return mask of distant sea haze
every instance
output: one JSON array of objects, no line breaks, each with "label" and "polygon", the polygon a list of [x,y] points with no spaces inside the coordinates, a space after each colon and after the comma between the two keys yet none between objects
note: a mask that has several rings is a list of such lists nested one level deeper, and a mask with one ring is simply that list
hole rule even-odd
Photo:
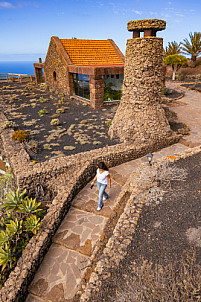
[{"label": "distant sea haze", "polygon": [[34,75],[34,65],[33,67],[34,62],[32,61],[0,61],[0,73],[8,73],[23,74]]}]

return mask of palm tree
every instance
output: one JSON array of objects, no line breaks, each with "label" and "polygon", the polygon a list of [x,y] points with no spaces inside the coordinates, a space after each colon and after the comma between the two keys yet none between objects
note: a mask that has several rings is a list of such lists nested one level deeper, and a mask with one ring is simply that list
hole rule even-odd
[{"label": "palm tree", "polygon": [[181,41],[179,44],[175,41],[171,42],[168,42],[168,46],[164,49],[164,58],[169,55],[171,55],[180,54],[181,52]]},{"label": "palm tree", "polygon": [[201,53],[201,32],[194,32],[194,34],[190,33],[189,35],[190,39],[190,42],[187,38],[183,40],[185,41],[181,43],[183,46],[181,48],[183,52],[184,53],[190,55],[191,55],[191,59],[194,63],[195,65],[196,59]]},{"label": "palm tree", "polygon": [[172,68],[173,73],[172,78],[172,80],[175,80],[176,76],[176,72],[182,67],[186,67],[187,65],[187,60],[184,56],[175,54],[174,55],[170,55],[165,57],[164,61],[163,61],[165,65],[170,65]]}]

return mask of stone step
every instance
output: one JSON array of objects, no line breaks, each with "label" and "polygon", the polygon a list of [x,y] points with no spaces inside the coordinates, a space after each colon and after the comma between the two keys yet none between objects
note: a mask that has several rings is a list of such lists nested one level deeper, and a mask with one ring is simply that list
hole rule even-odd
[{"label": "stone step", "polygon": [[97,211],[98,201],[98,190],[96,185],[96,183],[92,189],[91,190],[91,185],[89,182],[87,185],[74,199],[72,203],[72,206],[82,210],[107,217],[109,217],[112,213],[115,206],[115,202],[121,190],[121,185],[118,183],[113,179],[111,180],[112,184],[111,189],[106,189],[106,191],[109,195],[109,197],[107,200],[103,201],[103,207],[101,211],[99,212]]},{"label": "stone step", "polygon": [[72,207],[69,211],[55,235],[53,239],[54,243],[61,245],[69,249],[74,250],[82,254],[89,256],[91,255],[95,245],[97,241],[100,237],[108,218],[81,210]]},{"label": "stone step", "polygon": [[86,269],[86,267],[89,263],[89,258],[75,251],[70,250],[62,246],[53,243],[50,248],[38,270],[38,271],[33,280],[29,289],[29,295],[26,300],[26,302],[37,302],[44,301],[59,302],[68,301],[68,299],[72,299],[77,291],[82,277]]}]

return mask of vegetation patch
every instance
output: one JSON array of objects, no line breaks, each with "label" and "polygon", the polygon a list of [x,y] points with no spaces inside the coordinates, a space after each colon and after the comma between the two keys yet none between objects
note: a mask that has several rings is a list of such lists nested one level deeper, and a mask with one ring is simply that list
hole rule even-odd
[{"label": "vegetation patch", "polygon": [[76,148],[73,146],[64,146],[64,150],[74,150]]},{"label": "vegetation patch", "polygon": [[51,126],[56,126],[60,125],[60,123],[59,119],[55,118],[57,119],[52,119],[50,123]]},{"label": "vegetation patch", "polygon": [[[25,87],[25,83],[11,83],[12,89],[12,93],[5,90],[1,92],[1,95],[7,93],[8,96],[5,101],[5,112],[7,119],[11,120],[16,123],[15,130],[24,130],[30,135],[30,139],[38,142],[39,146],[41,146],[36,153],[26,146],[27,151],[30,152],[31,159],[38,162],[46,160],[47,156],[51,158],[53,154],[52,151],[56,152],[63,149],[63,153],[66,155],[74,154],[97,148],[97,146],[93,144],[93,141],[100,141],[101,143],[98,147],[116,144],[117,140],[112,140],[107,136],[108,128],[105,122],[107,119],[112,119],[116,110],[116,106],[112,106],[107,109],[107,113],[101,109],[95,110],[90,108],[86,101],[86,107],[84,103],[74,99],[72,100],[67,97],[60,94],[56,95],[45,90],[39,86],[36,87],[34,83]],[[60,145],[50,145],[51,149],[44,149],[43,146],[45,143],[50,144],[50,142]],[[75,150],[64,150],[64,146],[75,146]],[[13,97],[12,109],[9,103],[9,98],[15,95],[15,100]],[[78,132],[78,137],[74,137],[75,132]],[[29,95],[21,94],[29,92]],[[99,133],[96,130],[101,129]],[[4,86],[0,83],[0,87]],[[53,132],[52,130],[57,131],[59,132]],[[106,135],[100,134],[100,132],[105,134]],[[60,124],[63,126],[60,128]]]},{"label": "vegetation patch", "polygon": [[40,116],[44,116],[43,115],[48,113],[49,112],[45,109],[42,109],[38,112]]},{"label": "vegetation patch", "polygon": [[32,126],[36,124],[37,122],[37,120],[35,119],[33,119],[29,121],[24,121],[23,123],[24,125],[30,127],[28,126]]},{"label": "vegetation patch", "polygon": [[37,233],[38,230],[41,223],[41,219],[44,215],[44,211],[40,207],[41,203],[36,201],[36,199],[29,198],[25,196],[26,190],[24,192],[20,193],[18,188],[16,192],[11,190],[6,195],[6,199],[1,199],[1,212],[0,225],[1,229],[0,236],[0,267],[1,271],[0,280],[0,287],[2,287],[4,283],[7,279],[11,271],[15,268],[17,261],[20,257],[22,253],[32,236]]},{"label": "vegetation patch", "polygon": [[15,122],[11,121],[7,121],[2,125],[2,129],[12,128],[15,127]]},{"label": "vegetation patch", "polygon": [[29,136],[27,132],[23,130],[18,130],[14,132],[11,138],[13,139],[11,140],[16,140],[20,142],[23,142],[28,140],[29,138]]}]

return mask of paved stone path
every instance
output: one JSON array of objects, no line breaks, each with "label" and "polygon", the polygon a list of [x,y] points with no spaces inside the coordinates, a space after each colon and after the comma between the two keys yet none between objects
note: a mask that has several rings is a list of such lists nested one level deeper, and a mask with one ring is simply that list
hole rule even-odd
[{"label": "paved stone path", "polygon": [[190,147],[194,147],[200,145],[201,143],[201,93],[199,92],[193,91],[180,86],[180,83],[176,83],[168,81],[166,84],[167,87],[185,93],[185,96],[177,102],[181,101],[182,105],[180,106],[171,107],[171,110],[175,112],[176,113],[178,117],[178,121],[187,124],[190,128],[190,135],[185,137],[182,139],[182,143]]},{"label": "paved stone path", "polygon": [[[89,183],[74,199],[71,208],[54,237],[53,242],[31,284],[26,302],[58,302],[71,301],[78,289],[79,289],[80,281],[90,260],[90,257],[95,246],[100,237],[106,223],[113,211],[114,206],[122,187],[131,174],[141,163],[146,162],[146,157],[143,157],[112,168],[110,170],[112,181],[112,187],[109,192],[110,198],[104,202],[104,208],[99,212],[96,211],[98,198],[98,190],[94,187],[91,191]],[[183,105],[170,108],[177,113],[179,121],[187,124],[191,130],[190,136],[184,138],[182,142],[163,149],[155,153],[153,160],[157,160],[164,157],[175,155],[184,151],[190,146],[201,145],[201,94],[189,91],[182,88],[178,88],[186,92],[185,97],[181,99]],[[177,83],[168,83],[167,86],[174,89],[179,87]]]},{"label": "paved stone path", "polygon": [[40,267],[30,287],[30,293],[27,299],[27,302],[48,301],[60,302],[71,300],[74,296],[80,283],[81,278],[85,272],[85,268],[89,263],[90,257],[97,241],[99,240],[108,218],[112,213],[115,205],[115,201],[121,190],[121,185],[112,179],[112,187],[109,191],[110,198],[104,202],[104,206],[101,212],[97,212],[98,189],[95,186],[91,191],[90,186],[90,182],[74,199],[71,208],[62,223],[54,237],[53,242]]}]

